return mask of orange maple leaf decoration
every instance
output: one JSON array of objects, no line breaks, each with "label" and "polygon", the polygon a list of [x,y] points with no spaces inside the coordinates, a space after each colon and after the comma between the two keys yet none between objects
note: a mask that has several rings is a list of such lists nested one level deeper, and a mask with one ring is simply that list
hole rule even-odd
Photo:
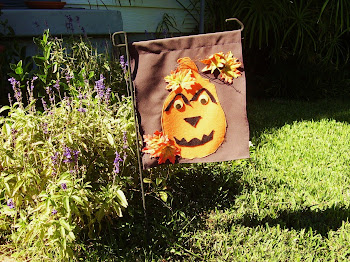
[{"label": "orange maple leaf decoration", "polygon": [[181,88],[185,89],[190,90],[195,83],[195,79],[193,76],[191,69],[186,69],[188,70],[181,70],[171,71],[171,74],[167,76],[164,78],[165,80],[168,84],[165,89],[172,91],[172,90],[176,90],[181,87]]},{"label": "orange maple leaf decoration", "polygon": [[201,60],[202,63],[206,64],[206,67],[201,71],[203,72],[208,71],[210,70],[212,74],[216,69],[219,69],[225,66],[225,59],[223,51],[212,55],[207,59]]},{"label": "orange maple leaf decoration", "polygon": [[202,72],[208,71],[210,70],[212,74],[216,69],[220,72],[220,73],[219,77],[225,82],[230,84],[232,83],[234,78],[237,78],[242,75],[240,70],[239,69],[242,65],[242,64],[237,58],[233,57],[233,55],[231,51],[228,52],[225,56],[223,52],[216,53],[212,55],[207,59],[201,60],[202,63],[206,64],[206,67],[202,69]]},{"label": "orange maple leaf decoration", "polygon": [[144,135],[143,137],[146,144],[146,147],[142,149],[142,152],[148,153],[152,156],[150,157],[153,158],[158,157],[158,164],[160,164],[165,163],[168,159],[171,163],[175,164],[176,156],[180,156],[180,149],[176,147],[175,143],[174,141],[169,139],[167,135],[163,134],[163,132],[155,131],[153,135]]}]

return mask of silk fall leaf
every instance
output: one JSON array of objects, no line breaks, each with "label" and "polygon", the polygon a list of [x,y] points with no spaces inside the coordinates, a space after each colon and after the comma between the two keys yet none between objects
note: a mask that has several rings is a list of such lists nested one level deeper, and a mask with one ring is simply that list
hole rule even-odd
[{"label": "silk fall leaf", "polygon": [[173,91],[179,89],[177,88],[182,88],[188,90],[190,90],[195,83],[195,79],[192,74],[192,70],[190,69],[186,69],[188,70],[180,70],[172,71],[170,75],[169,75],[164,78],[165,80],[168,84],[166,87],[167,90]]},{"label": "silk fall leaf", "polygon": [[242,64],[238,59],[234,57],[231,51],[228,52],[225,56],[223,52],[216,53],[212,55],[207,59],[201,60],[202,63],[206,64],[206,68],[203,68],[202,72],[209,71],[212,73],[217,69],[220,73],[219,77],[226,83],[232,84],[233,80],[237,78],[242,75],[240,70],[239,69],[242,65]]},{"label": "silk fall leaf", "polygon": [[150,154],[151,158],[154,158],[158,157],[158,164],[160,164],[165,163],[168,159],[171,163],[175,164],[176,156],[180,156],[180,149],[176,147],[175,143],[174,141],[169,139],[167,135],[163,134],[163,132],[155,131],[153,135],[144,135],[144,140],[146,144],[146,148],[143,148],[142,152]]}]

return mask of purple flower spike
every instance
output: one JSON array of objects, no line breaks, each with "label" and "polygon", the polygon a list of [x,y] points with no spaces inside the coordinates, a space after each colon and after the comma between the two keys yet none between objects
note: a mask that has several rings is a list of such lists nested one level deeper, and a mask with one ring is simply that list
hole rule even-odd
[{"label": "purple flower spike", "polygon": [[65,15],[65,16],[67,19],[66,24],[66,28],[68,32],[74,33],[73,19],[72,18],[70,15]]},{"label": "purple flower spike", "polygon": [[48,126],[47,128],[48,124],[49,123],[42,123],[42,127],[43,131],[44,134],[48,134]]},{"label": "purple flower spike", "polygon": [[127,133],[126,131],[123,131],[123,149],[127,149],[128,148]]},{"label": "purple flower spike", "polygon": [[56,88],[57,91],[61,90],[60,89],[60,82],[57,78],[56,82],[53,87]]},{"label": "purple flower spike", "polygon": [[53,215],[55,215],[59,212],[55,209],[53,209],[51,213]]},{"label": "purple flower spike", "polygon": [[73,156],[76,162],[77,162],[79,154],[80,154],[80,151],[77,150],[73,150]]},{"label": "purple flower spike", "polygon": [[71,82],[69,81],[74,77],[72,76],[68,73],[67,72],[65,76],[67,83]]},{"label": "purple flower spike", "polygon": [[81,30],[85,37],[87,37],[86,31],[84,27],[81,27]]},{"label": "purple flower spike", "polygon": [[116,157],[115,157],[113,165],[114,165],[113,173],[116,174],[118,174],[120,171],[120,162],[122,162],[123,161],[120,156],[118,152],[116,151],[115,153]]},{"label": "purple flower spike", "polygon": [[65,190],[67,189],[67,187],[66,183],[62,183],[61,186],[62,189]]},{"label": "purple flower spike", "polygon": [[8,80],[12,86],[12,87],[16,85],[17,84],[17,80],[13,77],[9,78]]},{"label": "purple flower spike", "polygon": [[104,98],[105,90],[104,80],[106,79],[104,77],[101,73],[100,78],[97,82],[96,80],[95,83],[94,89],[96,92],[99,99],[103,99]]},{"label": "purple flower spike", "polygon": [[127,156],[127,152],[126,149],[128,148],[127,133],[126,131],[123,131],[123,150],[124,148],[123,157],[124,161],[125,161],[128,155]]},{"label": "purple flower spike", "polygon": [[80,153],[81,152],[77,150],[73,150],[67,147],[65,147],[63,155],[66,158],[62,161],[65,163],[69,163],[76,162],[78,161],[78,157]]},{"label": "purple flower spike", "polygon": [[125,65],[125,60],[124,55],[121,55],[120,58],[120,63],[123,68]]},{"label": "purple flower spike", "polygon": [[12,98],[10,93],[8,93],[8,98],[10,106],[12,107],[13,103],[12,102]]},{"label": "purple flower spike", "polygon": [[85,97],[83,95],[79,90],[79,92],[78,96],[77,96],[79,100],[81,100]]},{"label": "purple flower spike", "polygon": [[66,147],[65,147],[63,155],[64,155],[65,159],[63,161],[64,163],[68,163],[73,162],[72,156],[72,152],[70,148]]},{"label": "purple flower spike", "polygon": [[85,108],[81,108],[83,107],[79,108],[76,110],[83,113],[87,112],[87,109]]},{"label": "purple flower spike", "polygon": [[104,100],[105,104],[108,104],[110,100],[111,90],[111,88],[107,88],[104,96]]},{"label": "purple flower spike", "polygon": [[48,111],[47,104],[43,98],[41,98],[42,103],[44,110],[44,111]]},{"label": "purple flower spike", "polygon": [[125,61],[125,59],[124,55],[121,55],[120,58],[120,64],[125,74],[127,70],[128,63],[129,62]]},{"label": "purple flower spike", "polygon": [[54,166],[58,165],[58,159],[59,153],[57,152],[55,152],[54,156],[51,156],[52,163]]},{"label": "purple flower spike", "polygon": [[34,76],[31,81],[31,85],[30,88],[32,92],[34,88],[34,81],[38,79],[38,77],[36,76]]},{"label": "purple flower spike", "polygon": [[44,89],[46,89],[46,93],[49,95],[50,95],[52,90],[51,87],[48,86]]},{"label": "purple flower spike", "polygon": [[9,200],[8,198],[7,205],[10,209],[13,209],[15,206],[12,198],[10,198]]},{"label": "purple flower spike", "polygon": [[14,78],[13,77],[7,80],[11,83],[14,93],[14,96],[16,99],[18,103],[22,104],[22,93],[20,89],[20,81],[18,81]]}]

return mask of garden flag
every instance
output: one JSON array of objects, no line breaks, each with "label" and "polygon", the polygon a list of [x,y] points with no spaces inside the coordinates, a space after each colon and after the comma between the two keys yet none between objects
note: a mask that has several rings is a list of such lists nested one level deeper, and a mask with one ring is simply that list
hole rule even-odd
[{"label": "garden flag", "polygon": [[130,47],[131,63],[131,69],[136,96],[136,107],[139,121],[140,133],[143,139],[142,154],[142,164],[145,169],[161,164],[182,163],[214,162],[240,159],[249,157],[249,129],[246,111],[246,89],[244,65],[242,57],[241,30],[146,41],[134,42]]}]

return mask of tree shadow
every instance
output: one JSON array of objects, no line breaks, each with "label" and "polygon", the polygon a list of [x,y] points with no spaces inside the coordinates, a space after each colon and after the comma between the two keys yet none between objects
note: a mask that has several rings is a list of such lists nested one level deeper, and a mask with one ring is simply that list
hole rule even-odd
[{"label": "tree shadow", "polygon": [[[129,206],[125,211],[124,217],[105,225],[100,234],[100,238],[93,247],[100,257],[102,253],[109,257],[115,257],[119,260],[132,261],[144,261],[147,256],[159,261],[164,257],[176,257],[168,253],[170,249],[178,244],[185,243],[192,233],[199,229],[206,228],[206,216],[214,210],[223,210],[231,208],[237,196],[241,194],[244,185],[241,179],[244,165],[241,166],[235,162],[222,163],[181,165],[178,172],[171,177],[167,184],[167,190],[172,193],[171,203],[167,205],[149,193],[146,198],[147,217],[144,217],[140,192],[135,192],[133,197],[129,200]],[[299,101],[271,100],[260,100],[254,99],[247,102],[248,117],[252,135],[257,137],[266,130],[278,128],[296,121],[309,120],[334,119],[338,121],[350,123],[350,103],[346,101],[315,101],[311,102]],[[278,217],[267,217],[261,219],[247,215],[240,220],[233,221],[248,227],[262,226],[267,224],[271,226],[278,225],[282,227],[296,230],[311,229],[323,235],[327,235],[330,230],[337,230],[350,216],[350,210],[344,207],[336,207],[323,210],[314,210],[310,207],[303,210],[295,211],[286,210],[279,213]],[[230,230],[233,222],[229,222],[225,225]]]},{"label": "tree shadow", "polygon": [[[237,196],[242,193],[243,187],[242,175],[240,166],[232,167],[227,167],[204,164],[195,164],[171,177],[167,185],[168,189],[173,195],[171,205],[167,206],[161,201],[149,195],[146,198],[147,217],[143,215],[141,196],[138,192],[129,203],[130,207],[125,212],[125,216],[111,224],[107,223],[100,234],[100,238],[94,242],[93,250],[100,258],[102,253],[107,257],[113,257],[126,261],[143,261],[149,259],[161,260],[165,257],[170,257],[181,260],[181,255],[169,253],[172,248],[178,249],[179,245],[186,248],[187,239],[191,238],[192,233],[198,230],[207,228],[207,218],[213,210],[226,210],[231,208]],[[349,220],[350,214],[350,208],[334,206],[323,210],[318,210],[311,207],[296,211],[286,210],[280,212],[275,216],[267,216],[262,219],[249,213],[239,220],[222,221],[218,226],[229,233],[234,223],[248,227],[269,226],[278,226],[292,230],[311,230],[326,237],[330,231],[335,231],[341,227],[343,222]]]},{"label": "tree shadow", "polygon": [[[125,211],[125,215],[117,221],[104,227],[100,234],[100,238],[93,241],[94,243],[93,248],[98,249],[97,254],[105,254],[111,252],[107,255],[125,259],[127,261],[143,261],[148,252],[152,257],[161,258],[165,256],[176,256],[173,254],[168,254],[169,250],[177,244],[182,243],[184,239],[200,228],[205,227],[205,215],[216,209],[225,209],[230,207],[242,189],[240,181],[241,173],[229,162],[220,165],[210,164],[189,164],[171,177],[167,184],[167,190],[172,193],[171,203],[168,205],[151,195],[146,195],[146,201],[147,217],[143,215],[141,196],[138,191],[133,198],[129,202],[129,208]],[[89,250],[91,254],[97,250]]]},{"label": "tree shadow", "polygon": [[[289,210],[285,210],[281,212],[277,218],[273,218],[269,216],[262,219],[255,218],[248,215],[239,220],[234,222],[236,224],[240,224],[248,227],[252,227],[263,226],[267,224],[270,226],[274,226],[278,225],[283,228],[298,230],[302,230],[303,229],[308,230],[310,229],[323,236],[327,236],[330,231],[336,231],[341,227],[343,223],[349,220],[350,216],[350,209],[346,207],[331,207],[327,209],[323,210],[314,210],[309,207],[302,210],[292,212]],[[228,225],[231,229],[232,224]]]}]

